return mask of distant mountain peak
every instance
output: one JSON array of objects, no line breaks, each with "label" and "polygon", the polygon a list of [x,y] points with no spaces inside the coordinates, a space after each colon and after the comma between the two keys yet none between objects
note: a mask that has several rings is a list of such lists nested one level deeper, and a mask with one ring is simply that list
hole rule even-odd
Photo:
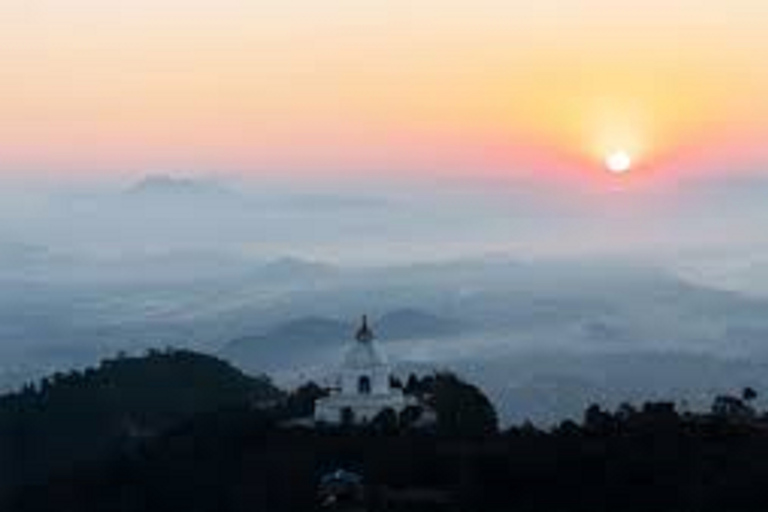
[{"label": "distant mountain peak", "polygon": [[146,176],[129,188],[126,193],[132,196],[155,197],[189,197],[212,196],[225,197],[232,196],[233,192],[221,184],[210,179],[176,176],[169,174],[152,174]]}]

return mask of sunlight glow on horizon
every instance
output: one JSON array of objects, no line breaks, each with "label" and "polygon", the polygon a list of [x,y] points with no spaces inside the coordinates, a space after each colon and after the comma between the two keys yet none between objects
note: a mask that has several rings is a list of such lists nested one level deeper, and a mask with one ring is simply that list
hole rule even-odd
[{"label": "sunlight glow on horizon", "polygon": [[768,6],[761,0],[737,0],[718,6],[685,0],[675,2],[587,0],[544,0],[526,8],[498,2],[374,0],[364,6],[344,0],[322,4],[296,0],[277,6],[258,6],[239,0],[225,0],[215,7],[208,2],[170,0],[98,3],[93,0],[74,0],[65,6],[52,0],[0,7],[0,74],[0,173],[41,169],[75,173],[138,172],[159,168],[308,173],[337,169],[408,174],[535,172],[556,180],[563,174],[590,175],[601,170],[606,153],[620,146],[644,169],[677,167],[695,169],[728,165],[732,169],[757,169],[768,160],[762,139],[768,134],[768,35],[760,21],[768,18]]}]

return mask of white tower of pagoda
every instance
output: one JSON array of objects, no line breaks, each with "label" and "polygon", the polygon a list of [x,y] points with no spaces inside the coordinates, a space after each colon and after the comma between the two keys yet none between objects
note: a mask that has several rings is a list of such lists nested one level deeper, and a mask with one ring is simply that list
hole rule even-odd
[{"label": "white tower of pagoda", "polygon": [[339,385],[329,396],[317,400],[315,404],[315,421],[336,424],[345,422],[362,423],[368,422],[385,409],[390,409],[399,414],[408,404],[401,390],[392,387],[390,383],[391,371],[387,359],[377,344],[373,333],[367,323],[367,317],[363,316],[361,325],[356,333],[354,343],[347,351],[337,377]]}]

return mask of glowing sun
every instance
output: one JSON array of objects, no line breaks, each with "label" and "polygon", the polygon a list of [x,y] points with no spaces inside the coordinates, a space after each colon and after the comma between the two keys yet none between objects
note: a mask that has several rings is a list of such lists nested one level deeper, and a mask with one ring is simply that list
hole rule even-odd
[{"label": "glowing sun", "polygon": [[607,170],[616,174],[623,174],[631,170],[632,164],[632,158],[626,151],[620,150],[609,153],[605,158],[605,165]]}]

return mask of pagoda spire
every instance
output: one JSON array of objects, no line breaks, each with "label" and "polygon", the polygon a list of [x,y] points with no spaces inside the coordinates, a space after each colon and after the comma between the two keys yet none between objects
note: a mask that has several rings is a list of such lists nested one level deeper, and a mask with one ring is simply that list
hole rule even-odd
[{"label": "pagoda spire", "polygon": [[364,343],[368,343],[374,339],[374,335],[372,331],[369,327],[367,321],[367,315],[363,315],[361,324],[356,333],[355,337],[358,342]]}]

